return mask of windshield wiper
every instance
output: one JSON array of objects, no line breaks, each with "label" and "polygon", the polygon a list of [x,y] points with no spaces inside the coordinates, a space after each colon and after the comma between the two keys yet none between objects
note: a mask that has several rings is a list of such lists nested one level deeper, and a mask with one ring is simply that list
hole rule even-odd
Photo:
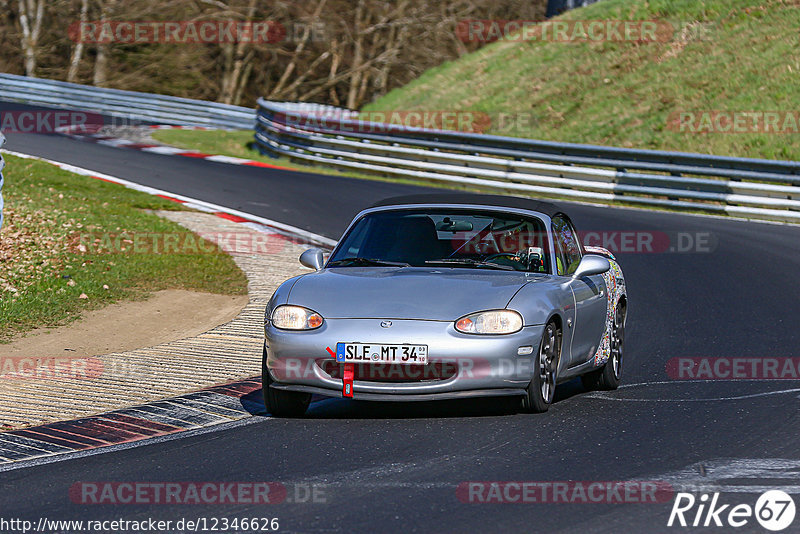
[{"label": "windshield wiper", "polygon": [[507,265],[503,265],[490,262],[481,261],[465,258],[460,259],[454,258],[442,258],[444,259],[429,260],[424,263],[431,264],[454,265],[471,267],[480,268],[484,267],[502,270],[509,270],[513,271],[517,270],[513,266]]},{"label": "windshield wiper", "polygon": [[372,258],[355,257],[351,258],[346,258],[329,262],[327,267],[344,266],[385,266],[408,267],[411,265],[403,262],[396,262]]}]

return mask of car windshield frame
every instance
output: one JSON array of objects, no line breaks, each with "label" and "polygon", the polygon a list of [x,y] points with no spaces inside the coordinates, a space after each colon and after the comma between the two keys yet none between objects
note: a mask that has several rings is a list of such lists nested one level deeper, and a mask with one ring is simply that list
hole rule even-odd
[{"label": "car windshield frame", "polygon": [[[364,211],[352,222],[326,262],[325,268],[347,268],[368,266],[365,261],[349,262],[345,260],[360,258],[374,262],[401,263],[413,267],[494,270],[523,273],[552,274],[553,270],[549,217],[533,212],[481,206],[442,206],[392,206]],[[440,241],[444,243],[443,235],[453,232],[453,249],[444,248],[439,257],[428,256],[417,260],[409,257],[378,254],[371,250],[365,253],[364,246],[369,236],[364,232],[379,231],[366,226],[373,224],[387,224],[393,220],[421,219],[426,216],[430,220]],[[445,230],[448,216],[462,226]],[[540,250],[538,256],[533,255],[528,259],[529,247],[520,245],[532,245]],[[511,248],[500,248],[499,239],[505,239],[504,244],[511,244]],[[467,231],[466,220],[470,220],[475,224]],[[381,246],[388,246],[387,242],[399,242],[390,238]],[[481,247],[489,249],[485,251],[476,249]],[[475,247],[460,252],[465,247]],[[509,223],[498,227],[497,223]]]}]

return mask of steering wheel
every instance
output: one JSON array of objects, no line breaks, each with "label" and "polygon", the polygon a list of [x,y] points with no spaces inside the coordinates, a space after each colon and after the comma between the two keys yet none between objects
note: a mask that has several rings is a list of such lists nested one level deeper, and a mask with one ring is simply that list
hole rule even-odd
[{"label": "steering wheel", "polygon": [[[533,266],[528,263],[527,265],[525,261],[518,257],[519,253],[497,253],[486,257],[483,261],[488,262],[496,258],[508,258],[515,265],[520,265],[525,266],[529,271]],[[533,272],[537,272],[541,264],[535,265],[536,270]]]}]

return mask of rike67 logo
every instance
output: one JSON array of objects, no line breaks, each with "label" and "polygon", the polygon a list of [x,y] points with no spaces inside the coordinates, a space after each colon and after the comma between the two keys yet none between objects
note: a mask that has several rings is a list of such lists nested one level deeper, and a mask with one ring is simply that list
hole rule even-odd
[{"label": "rike67 logo", "polygon": [[703,494],[698,497],[690,493],[679,492],[676,496],[669,518],[667,526],[696,527],[728,527],[739,528],[749,524],[755,519],[762,527],[770,531],[782,531],[791,525],[795,518],[796,510],[794,501],[790,495],[783,491],[777,490],[771,490],[760,495],[753,506],[745,503],[735,504],[720,502],[720,492],[712,495]]}]

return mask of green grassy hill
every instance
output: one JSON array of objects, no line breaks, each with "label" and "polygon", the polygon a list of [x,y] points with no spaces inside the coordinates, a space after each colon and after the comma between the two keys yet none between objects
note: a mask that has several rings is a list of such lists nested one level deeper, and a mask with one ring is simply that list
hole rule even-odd
[{"label": "green grassy hill", "polygon": [[[682,112],[694,112],[698,118],[705,112],[780,112],[796,119],[800,116],[800,2],[788,0],[650,0],[607,0],[567,13],[562,19],[589,20],[656,20],[670,23],[674,30],[661,42],[610,42],[498,41],[460,59],[426,71],[421,77],[365,107],[363,111],[409,110],[466,110],[486,112],[494,119],[487,133],[539,139],[653,149],[675,150],[774,159],[800,159],[800,134],[782,114],[779,122],[781,133],[699,133],[680,130],[674,119]],[[500,113],[516,114],[521,118],[510,126],[498,124]]]}]

